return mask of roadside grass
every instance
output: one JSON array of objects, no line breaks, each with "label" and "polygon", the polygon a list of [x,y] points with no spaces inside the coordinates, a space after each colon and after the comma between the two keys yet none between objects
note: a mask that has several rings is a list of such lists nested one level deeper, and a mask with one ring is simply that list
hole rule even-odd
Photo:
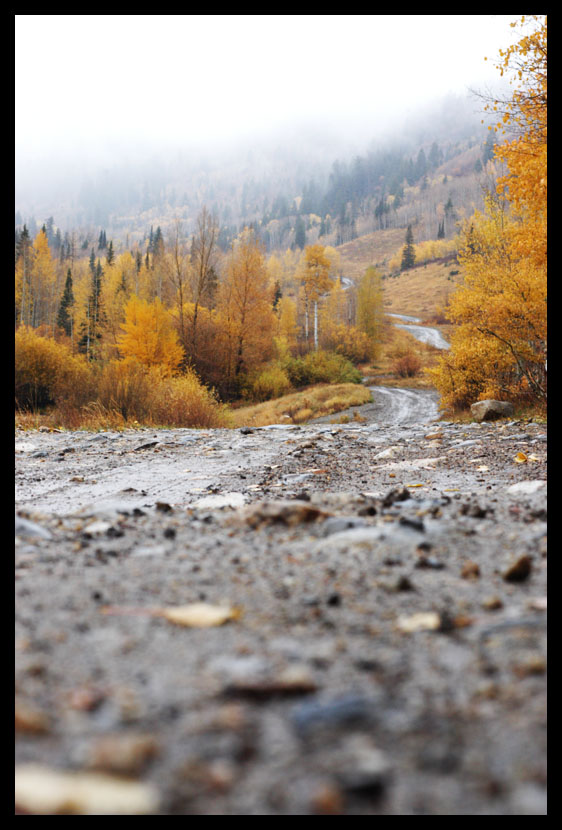
[{"label": "roadside grass", "polygon": [[[407,331],[397,328],[387,319],[384,324],[380,349],[377,358],[369,364],[359,367],[368,385],[377,385],[424,389],[433,388],[431,383],[425,374],[424,369],[436,366],[441,350],[419,341]],[[408,363],[413,373],[408,375]]]},{"label": "roadside grass", "polygon": [[323,384],[307,388],[276,399],[253,405],[232,409],[233,427],[252,426],[264,426],[274,424],[298,424],[305,423],[311,419],[333,414],[349,408],[371,402],[371,393],[362,385],[349,383],[335,385]]},{"label": "roadside grass", "polygon": [[388,276],[383,280],[383,290],[385,311],[415,316],[421,319],[422,323],[437,325],[442,329],[445,337],[447,337],[446,329],[452,327],[445,320],[440,312],[447,306],[450,297],[458,284],[462,279],[462,269],[454,260],[445,263],[437,261],[414,267],[394,277]]}]

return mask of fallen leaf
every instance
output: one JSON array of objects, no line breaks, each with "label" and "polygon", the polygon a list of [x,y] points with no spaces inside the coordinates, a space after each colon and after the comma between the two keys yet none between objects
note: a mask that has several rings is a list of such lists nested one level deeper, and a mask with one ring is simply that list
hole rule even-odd
[{"label": "fallen leaf", "polygon": [[156,790],[152,785],[142,782],[137,782],[103,774],[93,773],[60,771],[36,764],[24,764],[15,767],[15,801],[17,808],[31,814],[40,815],[61,815],[65,814],[86,815],[144,815],[153,813],[158,809],[159,798]]},{"label": "fallen leaf", "polygon": [[175,624],[187,627],[202,627],[200,628],[219,626],[231,620],[239,619],[242,613],[240,608],[233,607],[217,606],[201,602],[182,606],[165,608],[155,614]]},{"label": "fallen leaf", "polygon": [[489,471],[489,467],[486,465],[480,465],[475,469],[478,471],[485,472]]},{"label": "fallen leaf", "polygon": [[514,457],[514,461],[517,463],[523,463],[527,462],[528,458],[526,454],[522,452],[518,452],[516,456]]},{"label": "fallen leaf", "polygon": [[408,617],[400,617],[397,622],[397,628],[404,633],[411,633],[423,630],[437,630],[441,625],[441,618],[439,614],[435,612],[420,612]]},{"label": "fallen leaf", "polygon": [[424,486],[423,483],[414,483],[410,484],[406,484],[405,486],[407,487],[414,488],[422,487]]}]

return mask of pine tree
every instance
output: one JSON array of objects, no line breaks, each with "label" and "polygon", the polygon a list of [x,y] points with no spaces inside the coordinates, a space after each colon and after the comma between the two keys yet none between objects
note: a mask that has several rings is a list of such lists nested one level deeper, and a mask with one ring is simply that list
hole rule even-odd
[{"label": "pine tree", "polygon": [[65,285],[58,312],[57,319],[57,325],[64,330],[67,336],[72,337],[73,333],[73,319],[71,315],[71,308],[74,304],[73,284],[71,270],[69,267],[67,274]]},{"label": "pine tree", "polygon": [[401,265],[401,270],[405,270],[414,266],[415,262],[415,251],[413,243],[413,234],[411,225],[408,225],[406,235],[404,248],[403,249]]},{"label": "pine tree", "polygon": [[301,216],[299,215],[296,220],[295,227],[295,237],[294,246],[300,248],[301,250],[305,247],[306,241],[306,230],[304,222]]},{"label": "pine tree", "polygon": [[112,240],[110,240],[109,245],[107,249],[107,265],[109,266],[113,264],[115,257],[113,248],[113,244]]},{"label": "pine tree", "polygon": [[31,306],[32,302],[31,289],[31,275],[33,259],[33,254],[31,238],[29,231],[25,223],[19,237],[16,248],[16,320],[21,324],[30,324],[31,320]]}]

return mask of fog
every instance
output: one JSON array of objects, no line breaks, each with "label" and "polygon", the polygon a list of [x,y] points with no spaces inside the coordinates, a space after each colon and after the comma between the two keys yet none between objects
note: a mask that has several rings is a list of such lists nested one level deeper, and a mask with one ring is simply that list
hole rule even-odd
[{"label": "fog", "polygon": [[[230,157],[249,148],[290,146],[319,161],[362,151],[390,135],[398,135],[451,98],[469,98],[469,89],[499,89],[498,50],[513,42],[512,15],[15,15],[15,102],[16,196],[27,203],[61,198],[69,185],[101,165],[112,168],[154,158],[163,161],[179,153],[192,159]],[[482,105],[472,98],[474,112]]]}]

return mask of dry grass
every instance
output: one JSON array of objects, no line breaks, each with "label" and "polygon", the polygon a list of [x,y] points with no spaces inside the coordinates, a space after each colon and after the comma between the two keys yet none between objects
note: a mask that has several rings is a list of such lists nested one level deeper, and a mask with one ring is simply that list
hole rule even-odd
[{"label": "dry grass", "polygon": [[[412,268],[396,277],[388,277],[383,281],[384,299],[385,310],[390,312],[416,316],[424,322],[431,323],[435,321],[435,317],[442,319],[440,312],[448,303],[450,297],[458,283],[462,278],[462,272],[460,266],[453,261],[445,263],[439,262],[430,263]],[[459,271],[457,275],[451,275],[450,271]]]},{"label": "dry grass", "polygon": [[340,384],[336,385],[322,384],[269,401],[260,404],[238,408],[232,412],[235,427],[248,426],[261,426],[276,424],[304,423],[313,418],[329,415],[350,407],[368,403],[371,399],[371,394],[364,386],[356,384]]},{"label": "dry grass", "polygon": [[[423,369],[435,366],[441,352],[437,349],[419,341],[408,332],[397,328],[388,321],[385,325],[381,347],[377,360],[370,365],[361,367],[361,371],[366,378],[369,385],[383,385],[408,388],[432,388],[432,384],[426,376]],[[414,360],[419,366],[416,376],[401,376],[401,364],[404,359],[408,361]]]},{"label": "dry grass", "polygon": [[359,237],[351,241],[338,246],[337,250],[340,255],[343,272],[346,276],[355,279],[362,277],[366,269],[370,266],[376,266],[384,273],[384,263],[404,245],[405,229],[393,229],[376,231]]}]

